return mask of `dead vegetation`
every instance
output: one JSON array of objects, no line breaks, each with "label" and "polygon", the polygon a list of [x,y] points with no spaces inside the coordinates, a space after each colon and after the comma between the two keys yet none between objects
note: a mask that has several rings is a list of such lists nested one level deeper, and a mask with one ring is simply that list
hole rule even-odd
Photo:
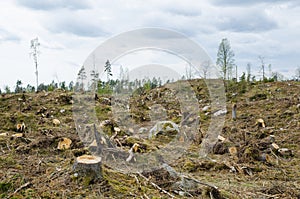
[{"label": "dead vegetation", "polygon": [[[226,121],[218,141],[207,158],[199,158],[199,147],[209,125],[211,115],[209,95],[204,82],[197,80],[189,81],[199,100],[199,113],[200,127],[199,132],[193,132],[193,136],[189,137],[192,141],[184,155],[174,160],[170,165],[166,164],[155,170],[126,174],[115,170],[106,165],[102,165],[101,178],[95,178],[89,175],[80,175],[73,167],[76,163],[76,158],[90,154],[93,147],[92,139],[89,151],[77,134],[72,113],[72,93],[63,91],[45,92],[34,94],[13,94],[0,97],[0,198],[173,198],[300,198],[300,113],[299,109],[300,99],[299,93],[300,87],[299,82],[278,82],[249,85],[244,93],[240,93],[236,90],[228,91],[227,111],[231,110],[233,102],[236,103],[236,114],[234,120],[230,111],[226,115]],[[98,96],[96,100],[96,113],[109,140],[124,151],[124,160],[134,161],[135,154],[148,153],[162,148],[173,139],[181,140],[177,130],[168,125],[162,127],[171,131],[163,130],[156,132],[150,142],[147,132],[155,125],[150,118],[160,119],[161,115],[156,115],[154,109],[160,111],[171,121],[182,127],[181,119],[188,115],[181,113],[176,99],[171,96],[177,95],[167,88],[162,87],[145,92],[141,95],[134,95],[130,100],[130,115],[139,125],[138,129],[121,127],[118,122],[118,118],[113,118],[111,98],[107,96]],[[87,133],[93,133],[93,126],[85,128]],[[97,142],[103,142],[108,141],[101,139]],[[156,104],[161,104],[164,106],[152,106]],[[187,118],[186,123],[191,122]],[[82,117],[83,123],[86,118]]]}]

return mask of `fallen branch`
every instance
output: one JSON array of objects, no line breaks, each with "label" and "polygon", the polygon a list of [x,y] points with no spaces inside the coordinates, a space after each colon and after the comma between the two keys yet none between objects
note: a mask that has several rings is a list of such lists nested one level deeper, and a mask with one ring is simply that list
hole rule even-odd
[{"label": "fallen branch", "polygon": [[10,198],[18,192],[24,188],[25,188],[31,184],[32,183],[28,182],[22,185],[18,188],[11,194],[10,194],[6,199]]},{"label": "fallen branch", "polygon": [[154,183],[150,181],[150,180],[140,173],[138,173],[139,175],[140,176],[146,180],[148,182],[155,188],[167,195],[172,198],[174,198],[176,197],[172,195],[172,194],[165,190],[161,188],[161,187]]},{"label": "fallen branch", "polygon": [[218,187],[217,186],[202,182],[196,179],[183,175],[181,176],[186,179],[191,180],[199,184],[210,187],[214,189],[218,189]]}]

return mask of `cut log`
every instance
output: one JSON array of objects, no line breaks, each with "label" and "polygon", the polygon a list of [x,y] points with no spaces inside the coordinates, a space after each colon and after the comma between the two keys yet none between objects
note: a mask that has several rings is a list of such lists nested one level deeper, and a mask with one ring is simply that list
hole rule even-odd
[{"label": "cut log", "polygon": [[75,172],[78,173],[78,176],[87,176],[93,178],[93,180],[96,180],[101,178],[102,176],[101,161],[101,157],[89,155],[83,155],[78,157],[77,157],[73,167]]}]

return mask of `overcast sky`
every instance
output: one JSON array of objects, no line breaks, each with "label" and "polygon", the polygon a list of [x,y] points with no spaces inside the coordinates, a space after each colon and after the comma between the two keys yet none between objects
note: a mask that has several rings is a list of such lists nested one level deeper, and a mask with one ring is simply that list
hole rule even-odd
[{"label": "overcast sky", "polygon": [[107,39],[122,32],[145,27],[157,27],[175,30],[184,34],[200,44],[215,62],[219,43],[225,37],[229,39],[232,49],[235,53],[236,62],[239,67],[239,73],[244,72],[247,62],[252,62],[252,70],[257,74],[259,63],[258,56],[263,56],[267,65],[272,63],[272,69],[281,73],[287,77],[291,77],[296,69],[300,64],[300,0],[250,0],[246,1],[238,0],[187,0],[183,1],[175,0],[150,0],[146,1],[132,0],[112,0],[108,1],[86,0],[8,0],[0,2],[0,50],[1,54],[0,65],[0,87],[3,91],[5,84],[13,87],[18,79],[22,80],[25,86],[29,83],[35,86],[35,78],[33,61],[30,57],[30,40],[36,37],[40,39],[39,74],[40,82],[49,83],[53,80],[69,82],[76,79],[76,75],[84,61],[94,49]]}]

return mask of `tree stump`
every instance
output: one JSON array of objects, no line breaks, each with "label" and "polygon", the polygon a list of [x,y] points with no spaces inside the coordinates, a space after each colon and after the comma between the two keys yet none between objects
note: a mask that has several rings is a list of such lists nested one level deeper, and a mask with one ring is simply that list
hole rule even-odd
[{"label": "tree stump", "polygon": [[233,103],[232,108],[232,119],[235,120],[237,119],[237,113],[236,115],[237,108],[237,104],[235,103]]},{"label": "tree stump", "polygon": [[78,173],[78,176],[91,178],[91,180],[97,180],[101,178],[102,178],[101,159],[101,157],[90,155],[84,155],[77,157],[73,167],[75,172]]}]

